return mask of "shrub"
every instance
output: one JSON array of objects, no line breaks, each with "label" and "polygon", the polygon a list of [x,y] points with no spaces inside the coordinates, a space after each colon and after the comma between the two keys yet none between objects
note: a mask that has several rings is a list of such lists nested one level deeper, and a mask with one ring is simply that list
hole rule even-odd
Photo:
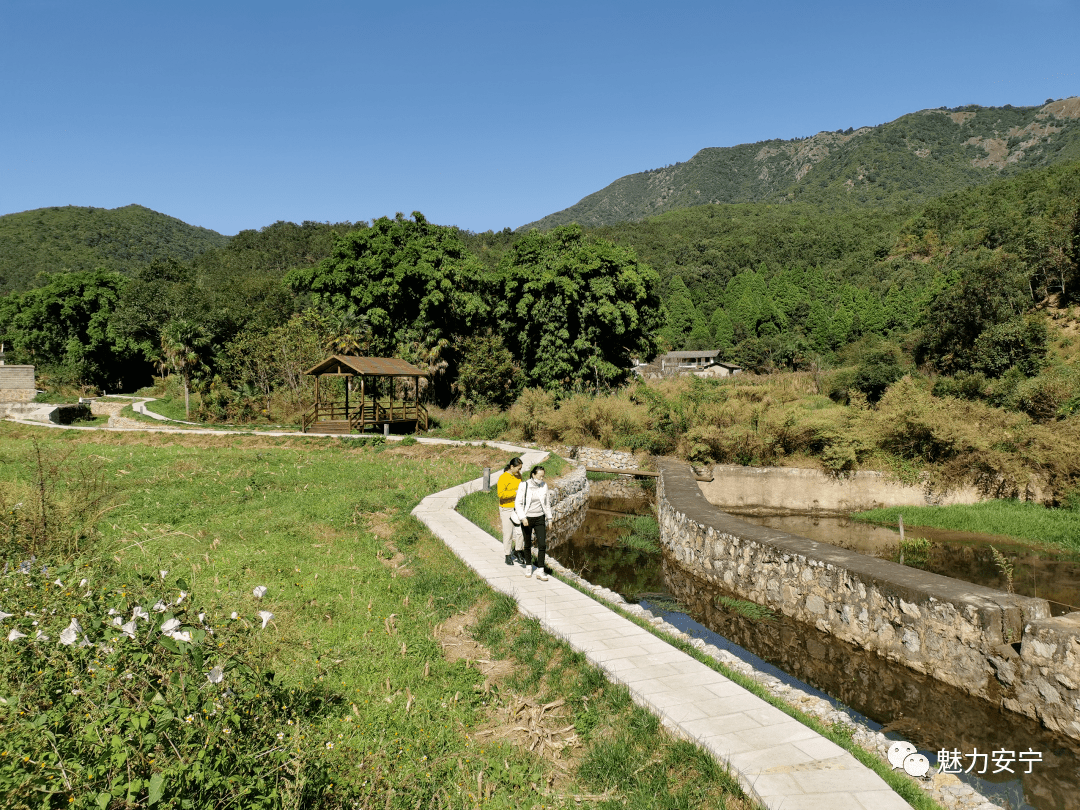
[{"label": "shrub", "polygon": [[283,689],[251,652],[255,636],[272,620],[272,614],[228,618],[223,609],[201,609],[185,580],[165,584],[165,572],[122,584],[89,568],[40,566],[40,561],[11,565],[1,577],[4,640],[0,645],[0,729],[4,742],[0,765],[0,792],[9,808],[69,807],[102,810],[111,807],[209,808],[231,803],[242,807],[333,806],[334,744],[319,743],[308,726],[333,709],[335,698],[323,689]]},{"label": "shrub", "polygon": [[519,433],[525,441],[549,441],[551,437],[549,426],[555,409],[555,397],[553,393],[540,388],[530,388],[524,390],[507,414],[511,428]]}]

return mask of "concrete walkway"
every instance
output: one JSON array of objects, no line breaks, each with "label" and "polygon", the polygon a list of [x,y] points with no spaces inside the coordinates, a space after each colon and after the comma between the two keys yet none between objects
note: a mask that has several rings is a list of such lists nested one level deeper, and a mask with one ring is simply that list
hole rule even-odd
[{"label": "concrete walkway", "polygon": [[[537,619],[545,630],[561,638],[605,672],[611,680],[627,685],[636,702],[654,713],[672,730],[697,742],[731,770],[749,795],[773,810],[887,810],[910,808],[878,775],[858,762],[851,754],[698,661],[568,585],[553,578],[544,583],[524,576],[521,567],[504,565],[500,542],[454,511],[459,498],[481,489],[480,479],[425,497],[412,512],[493,588],[516,599],[521,614]],[[542,459],[547,453],[532,451],[521,453],[526,468]]]}]

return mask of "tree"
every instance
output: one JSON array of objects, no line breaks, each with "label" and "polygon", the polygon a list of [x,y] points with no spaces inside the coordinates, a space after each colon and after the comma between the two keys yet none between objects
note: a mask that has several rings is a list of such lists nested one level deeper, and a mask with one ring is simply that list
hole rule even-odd
[{"label": "tree", "polygon": [[378,356],[399,356],[437,370],[447,368],[454,360],[458,339],[472,333],[488,312],[481,292],[484,283],[482,263],[467,250],[455,229],[429,223],[420,212],[413,212],[411,220],[399,214],[392,220],[383,216],[370,227],[352,231],[337,239],[330,256],[314,266],[294,269],[285,278],[295,292],[310,294],[315,305],[327,312],[346,313],[352,311],[365,318],[370,329],[369,351]]},{"label": "tree", "polygon": [[520,369],[516,364],[510,351],[505,347],[502,337],[488,329],[481,333],[465,338],[455,388],[463,404],[479,408],[490,407],[508,408],[516,398],[520,390]]},{"label": "tree", "polygon": [[204,352],[209,348],[210,342],[205,330],[199,325],[185,319],[174,319],[166,324],[161,333],[162,351],[169,366],[182,377],[184,385],[185,407],[185,418],[190,418],[190,404],[189,398],[191,377],[204,363]]},{"label": "tree", "polygon": [[52,371],[71,383],[118,389],[123,387],[132,375],[131,353],[117,340],[111,321],[127,281],[122,275],[105,270],[60,273],[50,277],[45,285],[20,295],[8,296],[0,314],[0,334],[12,349],[12,356]]},{"label": "tree", "polygon": [[685,348],[696,321],[700,320],[700,316],[691,299],[688,288],[679,276],[675,276],[669,284],[668,293],[665,303],[667,314],[667,319],[662,331],[662,335],[671,348],[677,350]]},{"label": "tree", "polygon": [[651,359],[657,353],[657,333],[661,325],[658,274],[640,261],[632,250],[601,239],[585,237],[578,225],[568,225],[547,232],[531,231],[505,255],[500,265],[503,293],[494,310],[506,344],[523,369],[525,384],[551,390],[589,387],[595,390],[625,381],[631,367],[631,358]]}]

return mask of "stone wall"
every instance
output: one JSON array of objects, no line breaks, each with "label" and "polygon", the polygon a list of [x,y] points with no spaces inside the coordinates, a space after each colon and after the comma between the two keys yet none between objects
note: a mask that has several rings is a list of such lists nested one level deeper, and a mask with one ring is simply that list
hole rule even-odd
[{"label": "stone wall", "polygon": [[1042,721],[1047,726],[1080,740],[1080,614],[1051,618],[1047,601],[1013,595],[885,561],[768,528],[748,524],[722,512],[707,502],[687,465],[664,460],[657,492],[662,543],[673,560],[692,574],[729,591],[975,695]]},{"label": "stone wall", "polygon": [[971,504],[983,499],[974,487],[966,487],[946,493],[935,492],[926,487],[904,485],[887,479],[881,472],[860,471],[841,479],[818,470],[797,468],[765,468],[728,465],[713,465],[713,481],[699,483],[703,495],[711,504],[735,513],[763,515],[808,514],[847,514],[856,511],[893,506]]},{"label": "stone wall", "polygon": [[591,483],[587,480],[585,466],[575,464],[572,469],[560,477],[548,481],[551,491],[551,503],[553,515],[552,525],[549,529],[547,543],[549,548],[559,544],[574,534],[583,521],[587,510]]},{"label": "stone wall", "polygon": [[0,402],[17,403],[31,402],[37,394],[33,365],[0,365]]},{"label": "stone wall", "polygon": [[571,459],[589,467],[604,467],[616,469],[638,469],[644,462],[645,456],[636,456],[632,453],[624,451],[608,450],[582,446],[567,446],[558,445],[544,448],[552,451],[564,458]]}]

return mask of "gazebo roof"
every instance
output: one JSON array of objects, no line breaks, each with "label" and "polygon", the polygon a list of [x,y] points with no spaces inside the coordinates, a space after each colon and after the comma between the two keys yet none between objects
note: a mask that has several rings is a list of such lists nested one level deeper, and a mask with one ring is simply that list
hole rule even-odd
[{"label": "gazebo roof", "polygon": [[423,371],[398,358],[367,357],[343,355],[334,355],[303,373],[307,375],[331,374],[406,377],[429,376],[428,372]]}]

